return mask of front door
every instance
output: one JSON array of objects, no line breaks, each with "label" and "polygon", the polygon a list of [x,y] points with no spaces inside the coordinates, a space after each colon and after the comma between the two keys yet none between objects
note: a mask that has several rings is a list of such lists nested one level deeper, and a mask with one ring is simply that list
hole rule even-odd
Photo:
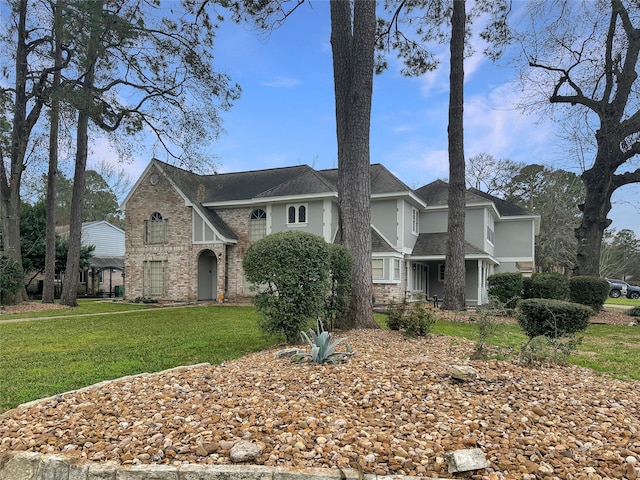
[{"label": "front door", "polygon": [[198,261],[198,276],[197,280],[198,288],[198,300],[213,300],[217,298],[217,259],[215,253],[210,250],[205,250],[200,255]]}]

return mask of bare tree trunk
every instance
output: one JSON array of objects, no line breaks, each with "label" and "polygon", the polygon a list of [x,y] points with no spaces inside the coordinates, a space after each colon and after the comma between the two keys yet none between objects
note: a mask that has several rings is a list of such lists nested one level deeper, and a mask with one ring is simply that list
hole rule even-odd
[{"label": "bare tree trunk", "polygon": [[342,323],[343,327],[378,328],[373,318],[372,301],[371,234],[371,212],[370,155],[369,146],[371,103],[373,83],[374,54],[376,21],[374,0],[353,0],[353,23],[351,15],[351,2],[343,0],[331,0],[331,39],[333,58],[338,154],[338,188],[341,237],[343,245],[352,253],[354,260],[351,295],[348,316]]},{"label": "bare tree trunk", "polygon": [[56,236],[55,231],[56,191],[56,183],[58,172],[58,156],[59,102],[55,92],[61,81],[62,51],[61,45],[62,25],[62,1],[59,1],[54,7],[55,64],[56,70],[53,77],[52,88],[54,94],[51,100],[50,119],[49,164],[47,182],[47,202],[46,221],[45,262],[42,298],[42,303],[53,303],[55,295]]},{"label": "bare tree trunk", "polygon": [[84,77],[82,91],[82,102],[78,114],[77,137],[77,145],[72,198],[70,215],[69,244],[67,260],[60,303],[69,306],[77,306],[77,297],[78,275],[80,264],[82,224],[82,207],[85,191],[85,179],[88,150],[88,134],[89,112],[92,100],[92,91],[94,87],[96,61],[103,2],[98,0],[89,3],[91,21],[90,25],[91,33],[87,48],[87,71]]},{"label": "bare tree trunk", "polygon": [[[600,153],[606,149],[599,145],[598,153],[593,167],[582,174],[582,178],[586,188],[585,202],[581,207],[583,214],[580,226],[575,231],[575,235],[578,241],[576,261],[572,274],[577,275],[600,276],[600,260],[602,241],[604,231],[612,222],[606,217],[611,209],[611,196],[614,190],[612,183],[613,172],[605,172],[610,161],[605,153]],[[601,160],[601,156],[606,157]]]},{"label": "bare tree trunk", "polygon": [[464,52],[466,23],[465,0],[453,0],[452,31],[450,46],[450,93],[448,134],[449,152],[448,230],[447,253],[445,264],[444,294],[443,309],[452,310],[462,310],[466,308],[465,236],[465,172],[463,119],[464,99]]}]

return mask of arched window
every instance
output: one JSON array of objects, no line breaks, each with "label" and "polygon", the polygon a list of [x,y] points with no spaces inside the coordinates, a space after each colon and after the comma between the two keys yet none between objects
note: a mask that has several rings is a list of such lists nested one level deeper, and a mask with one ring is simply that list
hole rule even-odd
[{"label": "arched window", "polygon": [[256,209],[251,213],[249,225],[249,233],[250,241],[253,242],[265,237],[266,235],[266,222],[267,216],[265,210],[258,208],[260,209]]},{"label": "arched window", "polygon": [[296,224],[307,224],[307,204],[300,204],[298,205],[289,205],[287,208],[287,225]]},{"label": "arched window", "polygon": [[168,220],[164,219],[161,213],[155,212],[150,216],[150,220],[145,220],[145,243],[152,244],[161,244],[168,243],[168,237],[167,230]]}]

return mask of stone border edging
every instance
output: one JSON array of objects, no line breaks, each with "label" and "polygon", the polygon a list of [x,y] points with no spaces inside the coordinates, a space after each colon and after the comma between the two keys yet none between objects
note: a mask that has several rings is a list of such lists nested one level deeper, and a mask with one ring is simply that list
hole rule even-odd
[{"label": "stone border edging", "polygon": [[[47,455],[34,452],[0,452],[0,480],[304,480],[362,480],[357,470],[351,469],[344,470],[321,468],[289,468],[252,465],[212,465],[184,464],[179,466],[150,464],[146,465],[123,465],[110,461],[99,463],[83,463],[77,459],[56,455]],[[407,480],[413,478],[421,478],[435,480],[448,480],[443,478],[437,479],[430,477],[407,477],[400,475],[390,475],[380,476],[373,474],[365,474],[365,480]]]}]

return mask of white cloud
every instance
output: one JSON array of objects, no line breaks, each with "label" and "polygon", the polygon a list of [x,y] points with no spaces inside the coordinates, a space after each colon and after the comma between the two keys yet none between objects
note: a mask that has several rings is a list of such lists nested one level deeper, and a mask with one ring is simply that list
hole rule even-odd
[{"label": "white cloud", "polygon": [[299,79],[288,77],[278,77],[273,80],[264,82],[261,82],[261,85],[266,86],[272,88],[294,88],[303,83]]}]

